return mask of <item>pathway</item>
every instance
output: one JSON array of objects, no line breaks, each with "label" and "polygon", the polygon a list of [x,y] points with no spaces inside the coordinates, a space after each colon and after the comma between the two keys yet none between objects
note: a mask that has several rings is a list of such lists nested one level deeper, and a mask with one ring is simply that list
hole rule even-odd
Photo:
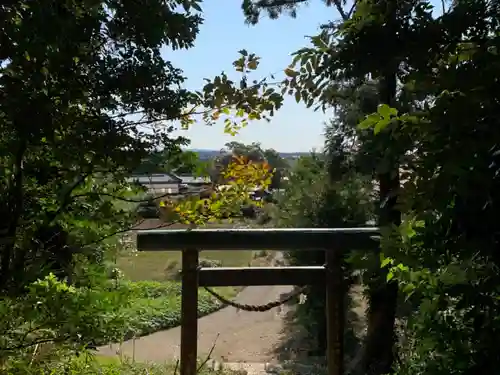
[{"label": "pathway", "polygon": [[[263,363],[272,362],[276,356],[273,352],[280,340],[284,326],[283,318],[286,312],[286,307],[276,308],[266,312],[252,312],[238,311],[231,307],[226,307],[214,313],[199,319],[198,332],[198,355],[202,358],[206,356],[215,342],[215,348],[211,357],[218,361],[229,362],[254,362]],[[122,345],[116,344],[99,348],[98,353],[105,355],[116,355],[120,349],[122,355],[140,361],[164,362],[174,360],[179,357],[180,326],[172,329],[158,332],[135,340],[126,341]],[[262,304],[282,298],[281,294],[288,294],[293,288],[289,286],[260,286],[258,287],[247,287],[237,296],[236,302],[246,304]]]}]

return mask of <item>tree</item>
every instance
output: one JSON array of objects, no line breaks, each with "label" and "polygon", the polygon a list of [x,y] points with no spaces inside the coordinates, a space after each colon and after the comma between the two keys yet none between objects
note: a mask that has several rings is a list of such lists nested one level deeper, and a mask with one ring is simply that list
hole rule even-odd
[{"label": "tree", "polygon": [[[299,158],[295,167],[291,170],[289,183],[286,187],[278,202],[278,209],[273,217],[278,225],[286,227],[345,227],[362,226],[372,218],[373,212],[372,189],[371,178],[362,175],[353,170],[348,173],[344,173],[336,180],[332,180],[331,171],[333,167],[330,163],[331,157],[327,154],[320,154],[314,153],[309,156]],[[309,288],[307,301],[302,305],[296,307],[298,320],[307,330],[311,337],[316,338],[317,347],[310,352],[315,356],[324,355],[326,348],[325,286],[319,285],[314,285]],[[325,263],[324,251],[309,251],[305,252],[293,251],[286,254],[292,264],[301,265],[321,265]],[[345,337],[347,357],[351,360],[358,350],[358,344],[354,337],[352,330],[353,324],[347,324],[348,330]],[[348,269],[352,267],[345,263],[346,279],[351,279]],[[345,166],[346,158],[339,164],[335,164],[340,170]],[[347,314],[349,323],[354,323],[352,314]],[[345,298],[349,302],[347,292],[352,284],[349,280]]]},{"label": "tree", "polygon": [[[0,83],[2,99],[0,106],[2,131],[6,136],[2,138],[2,212],[9,219],[3,222],[0,270],[1,285],[5,290],[22,288],[26,281],[24,268],[37,273],[36,253],[43,258],[52,253],[62,268],[67,267],[71,254],[83,245],[84,238],[68,238],[68,234],[83,224],[73,219],[76,213],[89,220],[103,220],[112,230],[117,229],[106,216],[112,208],[109,200],[96,199],[93,194],[114,185],[118,196],[122,179],[155,146],[163,142],[178,148],[178,141],[146,132],[143,125],[178,117],[184,107],[191,99],[191,93],[174,87],[183,81],[182,73],[160,58],[160,46],[168,39],[177,49],[192,46],[201,17],[194,14],[183,16],[156,3],[140,9],[131,4],[100,2],[82,5],[70,2],[45,1],[34,3],[16,1],[2,7],[3,27],[1,33],[0,57],[2,64]],[[145,115],[141,121],[129,120],[125,115],[139,111]],[[140,21],[145,14],[156,14],[146,24]],[[124,226],[123,218],[114,222]],[[177,101],[166,100],[172,96],[178,97]]]},{"label": "tree", "polygon": [[[128,194],[125,180],[153,150],[164,147],[177,152],[185,140],[171,137],[172,121],[179,120],[183,126],[188,126],[199,116],[209,123],[217,118],[226,119],[226,131],[233,132],[242,122],[271,113],[281,105],[282,98],[264,83],[249,87],[244,85],[250,72],[257,67],[259,57],[242,50],[234,66],[244,74],[241,82],[232,82],[224,73],[210,80],[200,92],[190,92],[183,88],[183,72],[161,57],[160,48],[165,45],[174,50],[192,47],[202,20],[198,1],[154,1],[139,5],[135,3],[107,0],[83,3],[46,0],[35,3],[19,0],[2,5],[2,21],[0,55],[1,130],[4,135],[0,147],[2,160],[0,209],[6,220],[1,224],[2,242],[0,246],[0,283],[3,293],[17,293],[51,267],[61,276],[67,275],[73,253],[82,253],[99,260],[99,243],[112,234],[130,228],[130,213],[116,205],[112,199],[123,199]],[[230,118],[232,109],[237,119]]]},{"label": "tree", "polygon": [[269,171],[272,175],[271,184],[268,186],[272,189],[276,189],[280,187],[284,171],[288,168],[288,165],[284,159],[280,156],[278,152],[273,149],[262,149],[260,143],[252,143],[251,145],[247,145],[234,141],[226,144],[226,149],[222,150],[221,154],[214,162],[213,170],[212,174],[214,179],[218,181],[219,171],[225,168],[232,161],[234,157],[244,157],[249,161],[256,163],[265,163],[268,167]]},{"label": "tree", "polygon": [[[435,374],[444,372],[445,367],[458,374],[495,372],[498,367],[498,355],[491,350],[498,344],[498,322],[490,317],[497,315],[499,307],[494,286],[499,276],[497,264],[498,230],[495,211],[498,204],[498,185],[495,150],[499,139],[497,117],[499,111],[496,80],[489,78],[499,60],[496,52],[498,25],[497,19],[498,9],[495,3],[477,1],[467,2],[455,2],[438,17],[423,14],[419,27],[420,43],[412,45],[402,83],[413,87],[413,94],[420,99],[420,111],[397,116],[400,134],[408,134],[415,140],[411,155],[411,173],[402,193],[404,210],[411,213],[402,231],[405,252],[394,254],[391,268],[404,284],[405,291],[412,293],[416,306],[413,317],[409,319],[409,345],[402,372],[407,374],[426,373]],[[418,52],[431,51],[424,59]],[[410,277],[421,282],[421,286],[411,281]],[[438,362],[433,359],[442,356]]]},{"label": "tree", "polygon": [[[139,202],[136,190],[126,179],[160,149],[166,152],[164,163],[170,168],[180,158],[185,139],[171,137],[174,120],[186,128],[199,117],[207,124],[221,118],[225,123],[225,131],[232,134],[249,120],[271,116],[281,105],[283,98],[263,81],[251,86],[245,84],[258,65],[260,58],[242,49],[233,66],[243,74],[239,82],[230,81],[224,72],[208,81],[200,91],[190,92],[183,87],[182,71],[163,59],[159,50],[166,46],[172,50],[192,47],[202,20],[199,1],[152,1],[145,3],[106,0],[85,2],[43,0],[38,2],[18,0],[0,4],[0,126],[3,136],[0,142],[0,212],[4,218],[0,227],[0,287],[1,327],[0,358],[2,370],[9,372],[12,362],[24,369],[14,373],[45,372],[31,364],[39,345],[50,342],[57,350],[80,350],[90,342],[117,341],[127,325],[119,308],[129,302],[129,290],[110,290],[106,261],[110,256],[110,247],[118,247],[116,235],[130,230],[137,220],[128,206]],[[267,170],[230,164],[225,172],[235,182],[228,193],[201,201],[182,203],[174,207],[177,220],[197,225],[221,218],[247,198],[246,185],[267,184]],[[31,357],[23,367],[23,359]]]},{"label": "tree", "polygon": [[153,151],[143,160],[138,168],[134,170],[134,174],[142,174],[165,173],[167,172],[182,175],[195,175],[204,167],[203,163],[199,160],[198,155],[194,152],[186,150],[182,150],[177,148],[178,149],[164,149],[160,151]]},{"label": "tree", "polygon": [[[369,1],[355,2],[353,6],[345,7],[343,2],[335,1],[326,1],[326,6],[335,6],[342,20],[340,24],[331,23],[323,26],[323,31],[311,39],[313,47],[303,49],[297,52],[293,62],[285,72],[288,77],[284,84],[283,92],[289,91],[294,95],[297,102],[302,101],[309,107],[316,104],[319,109],[337,105],[342,98],[345,85],[366,81],[369,75],[373,76],[378,86],[378,102],[389,107],[395,105],[397,68],[401,58],[399,38],[401,22],[405,22],[412,5],[387,1],[375,3]],[[384,374],[390,371],[392,366],[395,338],[395,324],[398,287],[394,281],[386,282],[382,270],[377,285],[372,284],[364,363],[365,371],[371,373]],[[375,169],[379,186],[379,224],[384,227],[384,236],[388,237],[393,226],[399,226],[401,220],[399,212],[396,208],[397,194],[399,187],[399,152],[392,147],[392,137],[380,136],[375,141],[376,157],[384,159],[384,163],[378,163]],[[296,8],[304,1],[243,1],[243,9],[249,23],[256,24],[261,10],[266,10],[272,18],[277,18],[284,10],[295,16]],[[299,71],[294,70],[295,65],[299,65]],[[371,56],[367,60],[359,56]]]},{"label": "tree", "polygon": [[[387,269],[386,280],[397,280],[411,303],[410,314],[399,316],[405,325],[400,362],[396,365],[387,351],[393,339],[383,325],[370,324],[363,372],[383,373],[395,366],[399,374],[467,374],[495,372],[498,367],[498,356],[492,350],[498,343],[498,324],[494,318],[499,309],[495,286],[498,281],[498,230],[494,212],[498,203],[497,191],[498,89],[494,71],[498,65],[498,7],[495,2],[473,1],[457,1],[433,15],[431,2],[380,2],[362,1],[356,3],[352,19],[333,29],[326,29],[320,36],[312,38],[313,46],[300,52],[296,60],[302,69],[289,69],[288,74],[298,99],[309,104],[330,105],[339,99],[339,85],[348,82],[359,86],[372,79],[377,86],[379,107],[359,124],[359,128],[372,130],[370,155],[379,173],[380,190],[396,181],[387,176],[388,166],[403,166],[404,182],[398,190],[398,209],[404,213],[403,221],[392,235],[384,236],[380,266]],[[394,316],[394,297],[382,304]],[[397,225],[399,220],[388,220],[392,212],[381,212],[385,217],[381,224],[391,221]],[[383,363],[375,368],[377,358]]]},{"label": "tree", "polygon": [[197,154],[192,151],[188,151],[184,150],[174,158],[168,158],[166,164],[165,169],[174,173],[178,175],[197,175],[206,172],[207,167],[206,163],[202,163],[199,159]]}]

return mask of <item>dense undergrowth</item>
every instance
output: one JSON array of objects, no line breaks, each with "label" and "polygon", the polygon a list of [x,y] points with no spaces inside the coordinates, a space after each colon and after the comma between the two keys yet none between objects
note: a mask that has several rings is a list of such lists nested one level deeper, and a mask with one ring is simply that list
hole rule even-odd
[{"label": "dense undergrowth", "polygon": [[[128,359],[120,359],[94,356],[88,352],[78,356],[58,351],[53,360],[47,360],[42,364],[38,364],[18,362],[14,364],[8,369],[4,369],[2,374],[9,375],[57,375],[61,374],[82,375],[166,375],[170,375],[178,373],[178,363],[168,363],[160,364],[135,362]],[[200,364],[198,374],[214,374],[231,373],[232,371],[222,368],[215,371]]]},{"label": "dense undergrowth", "polygon": [[[24,296],[14,299],[4,298],[0,304],[0,359],[3,367],[1,373],[8,373],[26,365],[40,362],[42,366],[76,366],[71,360],[73,354],[83,352],[88,348],[113,342],[118,342],[164,329],[172,328],[180,324],[181,287],[179,282],[164,282],[112,280],[90,286],[75,287],[59,280],[53,274],[32,284]],[[204,316],[223,306],[205,291],[200,290],[198,308],[199,316]],[[93,362],[84,365],[78,362],[79,366],[73,370],[83,374],[89,373],[97,365]],[[222,289],[222,293],[228,295],[228,289]],[[57,364],[53,361],[55,355],[58,359]],[[66,361],[60,361],[62,356]]]},{"label": "dense undergrowth", "polygon": [[[116,292],[121,293],[128,294],[130,298],[130,303],[122,308],[121,313],[125,315],[129,323],[124,327],[123,338],[128,339],[132,337],[137,337],[161,330],[175,327],[180,324],[181,314],[181,286],[179,282],[167,282],[140,281],[136,282],[126,282],[122,284]],[[200,317],[211,313],[222,307],[222,304],[211,296],[204,290],[200,288],[198,303],[198,313]],[[231,294],[227,288],[224,292]]]},{"label": "dense undergrowth", "polygon": [[[357,273],[367,294],[366,332],[356,375],[470,375],[499,373],[500,317],[500,220],[500,78],[500,2],[475,0],[441,1],[322,1],[337,10],[300,51],[279,75],[287,77],[281,82],[254,75],[261,58],[243,48],[232,65],[241,75],[223,73],[205,80],[204,86],[188,91],[182,67],[168,61],[175,50],[193,48],[205,16],[201,0],[98,1],[10,0],[0,5],[0,346],[0,374],[141,374],[140,365],[84,363],[74,357],[88,346],[118,341],[175,325],[179,322],[179,293],[176,284],[133,283],[111,276],[105,265],[117,246],[109,240],[137,225],[137,218],[132,208],[145,189],[130,185],[130,178],[152,154],[162,151],[164,167],[172,162],[190,142],[172,131],[199,123],[223,125],[225,133],[234,135],[252,120],[270,119],[290,95],[299,103],[334,114],[326,133],[325,151],[318,159],[297,161],[278,224],[287,227],[364,226],[368,220],[381,228],[380,245],[369,251],[345,252],[345,277]],[[241,207],[249,202],[249,189],[271,185],[275,165],[259,158],[229,156],[230,165],[214,164],[212,182],[229,183],[230,188],[202,199],[194,197],[173,204],[167,221],[197,226],[241,214]],[[241,3],[247,22],[256,24],[265,13],[276,19],[282,12],[295,16],[303,0],[245,0]],[[310,288],[302,313],[304,325],[316,336],[324,353],[324,290]],[[306,252],[289,257],[298,264],[323,264],[322,253]],[[213,311],[218,305],[202,292],[200,296],[200,315]]]}]

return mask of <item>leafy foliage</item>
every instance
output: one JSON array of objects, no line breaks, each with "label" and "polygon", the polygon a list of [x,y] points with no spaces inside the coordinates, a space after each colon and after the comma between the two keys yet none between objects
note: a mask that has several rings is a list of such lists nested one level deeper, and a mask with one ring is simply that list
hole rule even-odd
[{"label": "leafy foliage", "polygon": [[[134,219],[123,204],[130,192],[125,178],[155,153],[164,149],[168,165],[187,140],[170,136],[176,121],[187,128],[198,120],[207,124],[223,119],[226,133],[233,134],[253,120],[268,118],[282,106],[284,94],[309,107],[336,110],[336,117],[328,130],[325,154],[300,160],[287,187],[279,221],[284,226],[339,226],[364,224],[374,211],[383,231],[379,255],[350,260],[362,272],[371,297],[362,372],[373,374],[397,372],[401,375],[494,373],[498,367],[499,296],[498,224],[498,101],[498,2],[477,0],[445,2],[438,13],[430,1],[356,1],[353,5],[333,0],[324,3],[337,10],[342,20],[324,25],[319,34],[310,38],[311,45],[296,52],[278,92],[272,82],[250,78],[259,65],[259,57],[242,49],[233,67],[243,75],[237,83],[223,72],[194,93],[184,89],[182,72],[160,56],[160,48],[166,45],[172,50],[192,47],[202,20],[199,1],[153,1],[140,5],[122,1],[66,2],[16,0],[1,6],[0,57],[0,162],[0,213],[4,219],[0,228],[0,283],[2,299],[2,346],[17,353],[21,363],[29,356],[25,345],[39,339],[60,340],[69,351],[83,337],[106,341],[118,337],[125,316],[148,311],[155,325],[176,320],[169,309],[177,303],[175,298],[135,304],[126,312],[115,307],[134,294],[129,289],[111,293],[104,277],[113,234],[128,229]],[[255,147],[245,156],[230,157],[223,173],[230,187],[207,198],[188,200],[171,206],[175,219],[197,225],[224,217],[248,200],[248,188],[272,184],[272,154],[265,155]],[[286,11],[293,16],[303,0],[244,0],[242,5],[248,22],[256,24],[263,9],[274,19]],[[400,361],[392,360],[397,307],[401,328],[398,345]],[[379,205],[373,210],[372,184],[375,179]],[[320,291],[308,307],[312,311],[321,304]],[[148,331],[148,324],[137,323],[137,330]],[[89,323],[97,313],[101,317],[98,325]],[[398,300],[398,286],[407,301]],[[56,299],[60,309],[47,308]]]},{"label": "leafy foliage", "polygon": [[[144,4],[108,0],[84,2],[43,0],[37,2],[17,0],[1,5],[0,54],[0,126],[3,136],[0,142],[0,213],[4,219],[0,227],[0,293],[2,313],[2,358],[15,356],[24,363],[38,340],[47,340],[64,349],[80,348],[89,341],[108,342],[119,338],[125,328],[134,333],[178,323],[178,300],[172,296],[149,303],[133,299],[128,289],[109,290],[107,262],[116,243],[114,235],[129,230],[136,220],[129,206],[137,192],[126,180],[146,159],[159,150],[167,153],[165,163],[174,163],[187,140],[171,136],[177,122],[186,128],[198,118],[208,124],[220,117],[226,117],[226,132],[233,133],[251,120],[270,116],[281,106],[283,98],[261,82],[250,84],[249,73],[257,67],[260,58],[243,50],[234,65],[242,74],[241,81],[233,82],[223,73],[207,81],[201,90],[194,92],[185,90],[183,72],[161,56],[161,48],[166,47],[173,51],[192,47],[203,20],[199,1],[151,1]],[[232,195],[217,198],[221,205],[231,206],[230,200],[241,201],[247,180],[256,182],[264,172],[258,167],[248,169],[237,163],[227,171],[232,181]],[[140,322],[130,317],[149,311],[149,322]],[[201,305],[205,312],[211,311],[215,305],[207,299]],[[190,218],[189,206],[179,213],[186,220]]]},{"label": "leafy foliage", "polygon": [[[370,310],[393,316],[396,300],[392,291],[396,279],[408,302],[399,304],[403,330],[400,334],[400,361],[397,366],[387,354],[380,351],[377,364],[375,346],[383,347],[384,338],[390,338],[395,319],[377,327],[375,319],[369,321],[368,336],[379,337],[367,350],[364,373],[438,374],[445,373],[464,374],[495,372],[498,367],[498,356],[492,351],[498,344],[497,299],[498,260],[494,250],[498,247],[496,211],[497,200],[497,127],[498,110],[496,69],[498,64],[498,3],[486,1],[464,1],[444,2],[438,12],[430,1],[367,1],[355,1],[353,9],[339,2],[327,2],[339,10],[342,21],[325,25],[319,35],[311,37],[311,46],[298,51],[287,70],[282,92],[294,96],[297,102],[321,109],[342,107],[356,92],[373,90],[366,112],[344,111],[340,116],[350,112],[360,127],[343,126],[344,140],[354,141],[358,168],[378,176],[381,199],[378,218],[384,227],[381,260],[372,260],[382,266],[387,284],[378,279],[379,291],[373,287]],[[273,19],[286,10],[294,11],[303,1],[243,1],[248,21],[256,23],[260,10],[268,10]],[[402,223],[397,217],[397,210],[403,214]]]},{"label": "leafy foliage", "polygon": [[[120,282],[118,286],[110,282],[98,288],[95,286],[78,288],[57,280],[51,273],[44,279],[33,283],[22,300],[3,299],[1,304],[2,316],[0,323],[2,330],[0,345],[0,359],[10,365],[9,358],[15,355],[18,360],[24,356],[29,359],[40,345],[57,344],[68,350],[83,350],[87,344],[97,345],[121,341],[160,330],[174,327],[180,324],[180,310],[181,288],[179,282]],[[223,306],[205,291],[200,291],[198,308],[201,317]]]},{"label": "leafy foliage", "polygon": [[213,181],[217,183],[224,183],[223,172],[235,157],[243,157],[254,163],[266,164],[268,167],[271,180],[268,188],[277,189],[281,187],[282,178],[286,173],[286,171],[289,167],[288,163],[273,149],[262,149],[261,145],[255,142],[250,145],[246,145],[235,141],[226,144],[226,149],[222,150],[221,155],[214,160],[214,164],[210,173]]},{"label": "leafy foliage", "polygon": [[[185,126],[193,122],[197,112],[209,123],[223,113],[235,112],[237,120],[227,123],[227,131],[232,132],[248,120],[271,114],[281,106],[282,97],[265,88],[265,82],[251,87],[246,84],[249,71],[257,67],[259,58],[242,50],[234,66],[244,74],[240,83],[231,82],[224,73],[207,82],[201,92],[190,92],[182,88],[184,78],[181,71],[160,56],[160,48],[165,44],[174,50],[192,46],[202,20],[197,2],[154,1],[143,7],[127,3],[103,1],[81,4],[69,1],[61,3],[48,0],[33,4],[22,1],[12,2],[2,8],[5,24],[1,32],[2,45],[0,53],[2,103],[0,108],[3,137],[1,200],[2,214],[9,220],[3,222],[0,269],[1,286],[7,291],[35,280],[40,265],[32,261],[38,257],[45,264],[52,262],[53,271],[65,277],[73,253],[92,254],[97,248],[91,244],[130,225],[125,210],[116,210],[108,196],[121,197],[128,188],[124,178],[138,168],[142,161],[160,146],[174,154],[187,142],[184,138],[173,139],[168,135],[174,128],[171,121],[178,120]],[[75,237],[75,230],[88,226],[89,221],[104,225],[109,231]],[[24,269],[33,270],[33,276],[26,279]],[[33,113],[38,119],[33,127]]]},{"label": "leafy foliage", "polygon": [[[364,225],[371,217],[373,204],[370,196],[371,190],[371,181],[356,173],[345,174],[337,181],[333,180],[334,173],[330,174],[333,168],[328,161],[332,160],[330,156],[323,154],[311,154],[310,156],[300,158],[290,173],[290,179],[284,192],[280,197],[274,217],[275,223],[285,227],[352,227]],[[326,351],[325,286],[311,286],[308,292],[306,303],[297,306],[297,318],[311,336],[316,338],[317,347],[311,349],[321,355]],[[294,251],[286,254],[292,264],[301,265],[323,265],[325,260],[323,251]],[[358,341],[352,330],[358,319],[351,310],[348,316],[349,329],[345,336],[348,359],[353,358],[358,350]],[[359,267],[365,266],[358,261],[354,266]],[[342,168],[337,163],[335,167]],[[353,302],[348,300],[348,305]]]},{"label": "leafy foliage", "polygon": [[239,216],[242,207],[251,203],[250,193],[252,189],[259,188],[265,189],[271,182],[271,175],[269,172],[269,166],[264,162],[254,162],[242,156],[243,157],[234,157],[232,162],[223,170],[222,178],[226,181],[226,185],[222,185],[207,198],[202,198],[195,196],[183,200],[177,203],[173,202],[163,201],[160,206],[165,208],[171,213],[167,221],[172,221],[181,222],[187,224],[200,225],[235,216]]}]

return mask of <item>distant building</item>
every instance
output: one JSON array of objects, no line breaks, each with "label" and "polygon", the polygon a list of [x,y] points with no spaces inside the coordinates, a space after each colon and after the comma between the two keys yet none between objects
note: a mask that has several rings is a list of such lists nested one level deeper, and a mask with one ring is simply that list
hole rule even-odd
[{"label": "distant building", "polygon": [[183,184],[190,186],[198,186],[211,185],[212,183],[210,177],[206,177],[188,176],[176,176],[181,179]]},{"label": "distant building", "polygon": [[164,194],[179,194],[181,189],[182,179],[172,174],[166,173],[157,174],[143,175],[137,176],[133,176],[129,178],[129,182],[134,182],[143,186],[147,188],[148,193],[152,195],[156,196]]}]

